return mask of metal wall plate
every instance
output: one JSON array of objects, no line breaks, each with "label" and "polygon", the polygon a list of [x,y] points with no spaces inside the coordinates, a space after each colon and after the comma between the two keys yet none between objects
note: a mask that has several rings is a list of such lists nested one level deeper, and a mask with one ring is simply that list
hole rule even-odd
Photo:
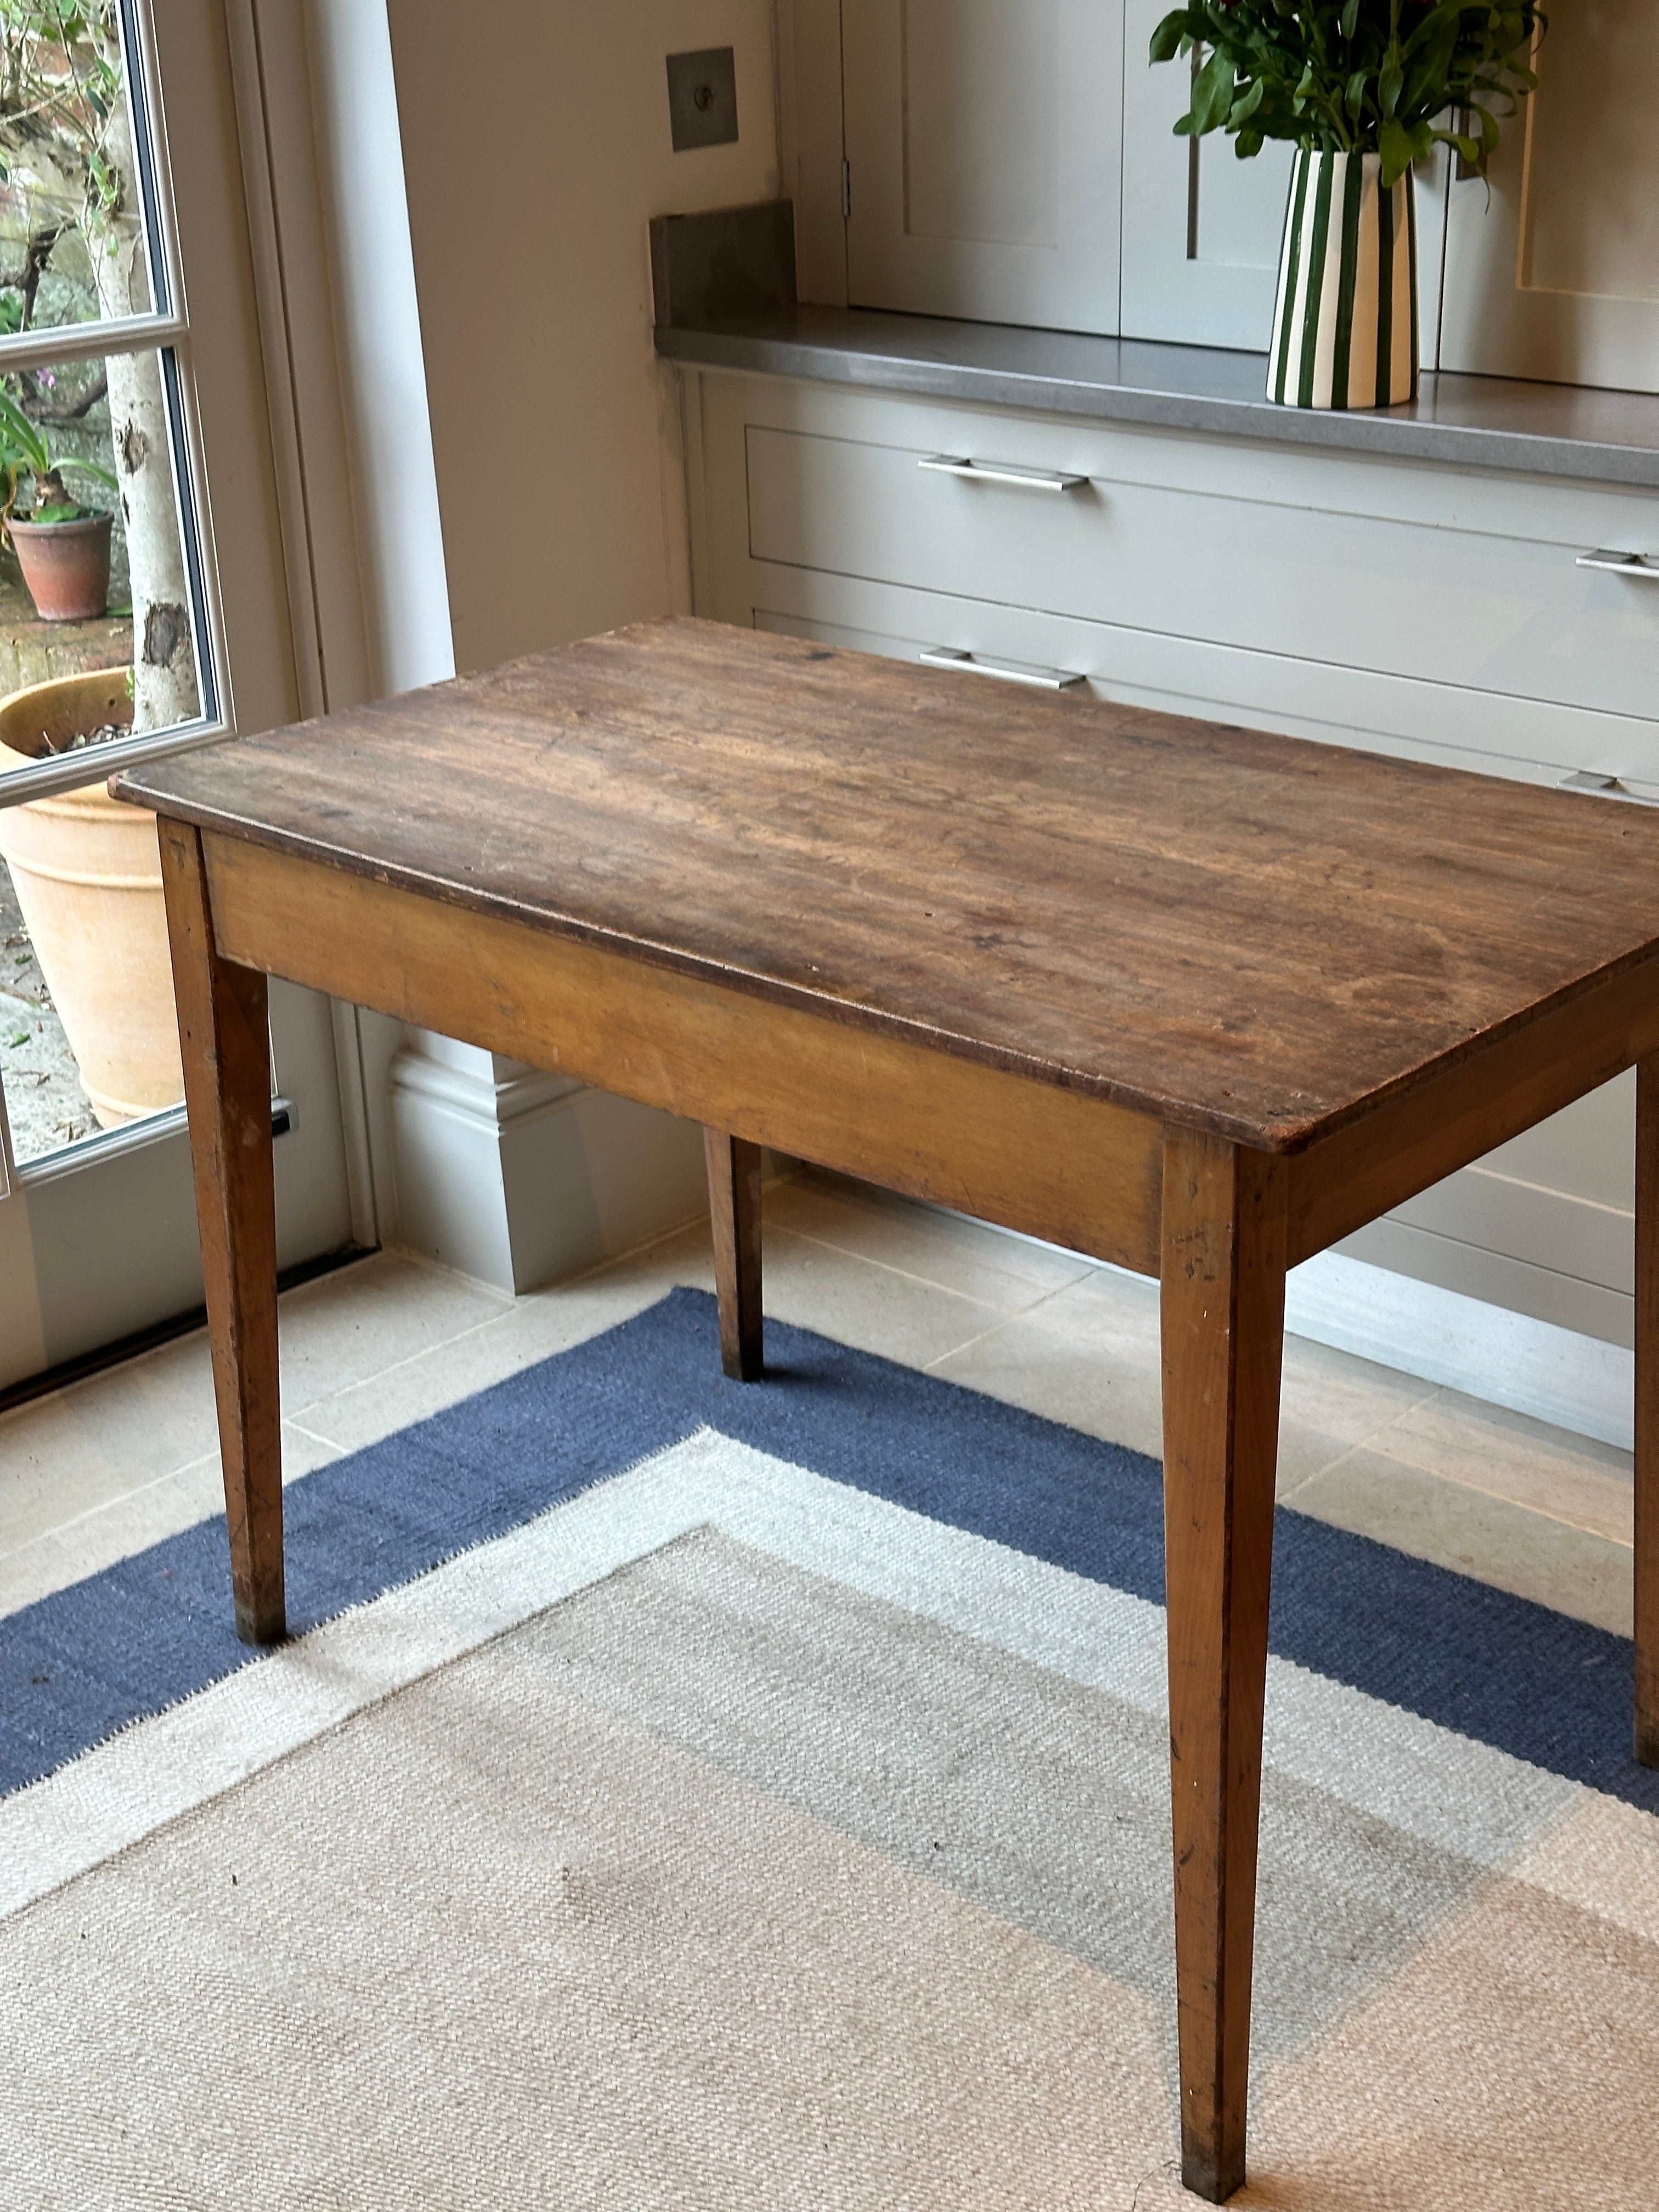
[{"label": "metal wall plate", "polygon": [[738,137],[733,47],[726,46],[669,55],[666,63],[672,147],[678,151],[736,142]]}]

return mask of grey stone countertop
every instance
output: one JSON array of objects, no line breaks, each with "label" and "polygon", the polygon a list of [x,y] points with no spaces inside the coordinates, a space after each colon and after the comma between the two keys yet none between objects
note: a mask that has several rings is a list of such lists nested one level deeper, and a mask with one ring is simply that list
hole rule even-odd
[{"label": "grey stone countertop", "polygon": [[1418,401],[1384,410],[1339,412],[1281,407],[1265,399],[1265,355],[863,310],[800,306],[702,327],[657,326],[656,352],[674,362],[1100,420],[1270,441],[1277,443],[1659,489],[1659,396],[1450,374],[1425,374]]}]

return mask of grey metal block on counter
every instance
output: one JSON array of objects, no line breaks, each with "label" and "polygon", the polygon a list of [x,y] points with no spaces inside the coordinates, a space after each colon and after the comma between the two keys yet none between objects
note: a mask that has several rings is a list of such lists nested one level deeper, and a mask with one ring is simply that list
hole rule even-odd
[{"label": "grey metal block on counter", "polygon": [[686,215],[658,217],[650,223],[654,319],[657,325],[691,325],[762,315],[794,306],[796,283],[793,205],[789,200],[777,200]]}]

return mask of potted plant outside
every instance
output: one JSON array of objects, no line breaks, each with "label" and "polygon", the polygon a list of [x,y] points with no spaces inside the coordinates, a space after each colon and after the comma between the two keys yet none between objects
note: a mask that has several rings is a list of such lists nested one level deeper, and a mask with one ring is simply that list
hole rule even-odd
[{"label": "potted plant outside", "polygon": [[[179,1102],[183,1088],[156,828],[153,814],[112,801],[100,780],[82,788],[0,811],[0,844],[37,958],[100,1127],[116,1126]],[[75,746],[76,740],[126,732],[133,714],[131,672],[125,668],[59,678],[19,691],[0,702],[0,773]]]},{"label": "potted plant outside", "polygon": [[[90,619],[105,613],[108,600],[112,516],[110,511],[86,507],[69,496],[61,474],[66,468],[85,474],[112,490],[118,489],[115,474],[98,463],[70,456],[52,457],[41,433],[10,395],[0,391],[0,531],[16,553],[27,589],[42,619],[54,622]],[[25,482],[31,493],[27,513],[20,510]]]},{"label": "potted plant outside", "polygon": [[1480,174],[1498,143],[1500,123],[1537,84],[1528,62],[1547,18],[1534,0],[1469,5],[1467,0],[1197,0],[1165,15],[1151,39],[1152,64],[1197,54],[1190,107],[1175,125],[1177,136],[1228,132],[1241,158],[1253,156],[1269,138],[1295,146],[1269,358],[1267,398],[1283,404],[1340,409],[1390,405],[1415,398],[1418,388],[1416,226],[1412,167],[1443,143]]},{"label": "potted plant outside", "polygon": [[[0,811],[0,841],[52,994],[100,1122],[110,1125],[177,1102],[182,1092],[155,817],[112,802],[96,778],[88,788]],[[106,519],[80,513],[60,521],[29,520],[17,489],[28,478],[33,509],[52,506],[76,468],[118,490],[131,581],[135,647],[132,668],[40,685],[0,702],[0,771],[64,747],[107,725],[147,733],[190,721],[200,710],[192,601],[182,537],[173,463],[173,422],[158,345],[118,347],[102,359],[114,471],[52,456],[40,429],[12,399],[0,424],[0,504],[12,508],[20,561],[27,544],[68,547],[64,530],[107,544]],[[128,326],[155,307],[131,108],[125,92],[126,0],[76,0],[76,5],[20,9],[0,80],[0,177],[31,244],[31,268],[84,289],[75,320]],[[59,620],[105,605],[107,582],[94,593],[40,609]],[[76,239],[84,248],[84,276],[52,263],[57,247]],[[17,296],[12,327],[32,328],[33,290],[26,284]],[[27,576],[38,605],[48,596],[44,581]]]}]

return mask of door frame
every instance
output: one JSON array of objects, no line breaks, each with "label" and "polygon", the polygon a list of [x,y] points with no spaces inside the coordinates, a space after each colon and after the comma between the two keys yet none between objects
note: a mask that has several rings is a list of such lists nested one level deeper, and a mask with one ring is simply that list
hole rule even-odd
[{"label": "door frame", "polygon": [[[289,350],[286,292],[270,283],[276,210],[253,189],[263,133],[251,129],[247,40],[251,0],[134,0],[153,158],[166,215],[162,246],[179,320],[158,323],[155,343],[179,349],[180,508],[195,514],[195,542],[185,549],[200,568],[198,637],[211,655],[218,693],[214,723],[145,750],[185,750],[228,729],[274,726],[325,703],[320,675],[331,647],[348,666],[356,584],[317,575],[300,423],[274,370]],[[183,1107],[17,1166],[0,1104],[0,1389],[51,1370],[195,1310],[201,1296]],[[290,1266],[343,1245],[379,1241],[354,1017],[310,993],[273,993],[272,1024],[277,1085],[303,1101],[276,1152],[283,1261]],[[327,598],[328,635],[307,617]]]}]

